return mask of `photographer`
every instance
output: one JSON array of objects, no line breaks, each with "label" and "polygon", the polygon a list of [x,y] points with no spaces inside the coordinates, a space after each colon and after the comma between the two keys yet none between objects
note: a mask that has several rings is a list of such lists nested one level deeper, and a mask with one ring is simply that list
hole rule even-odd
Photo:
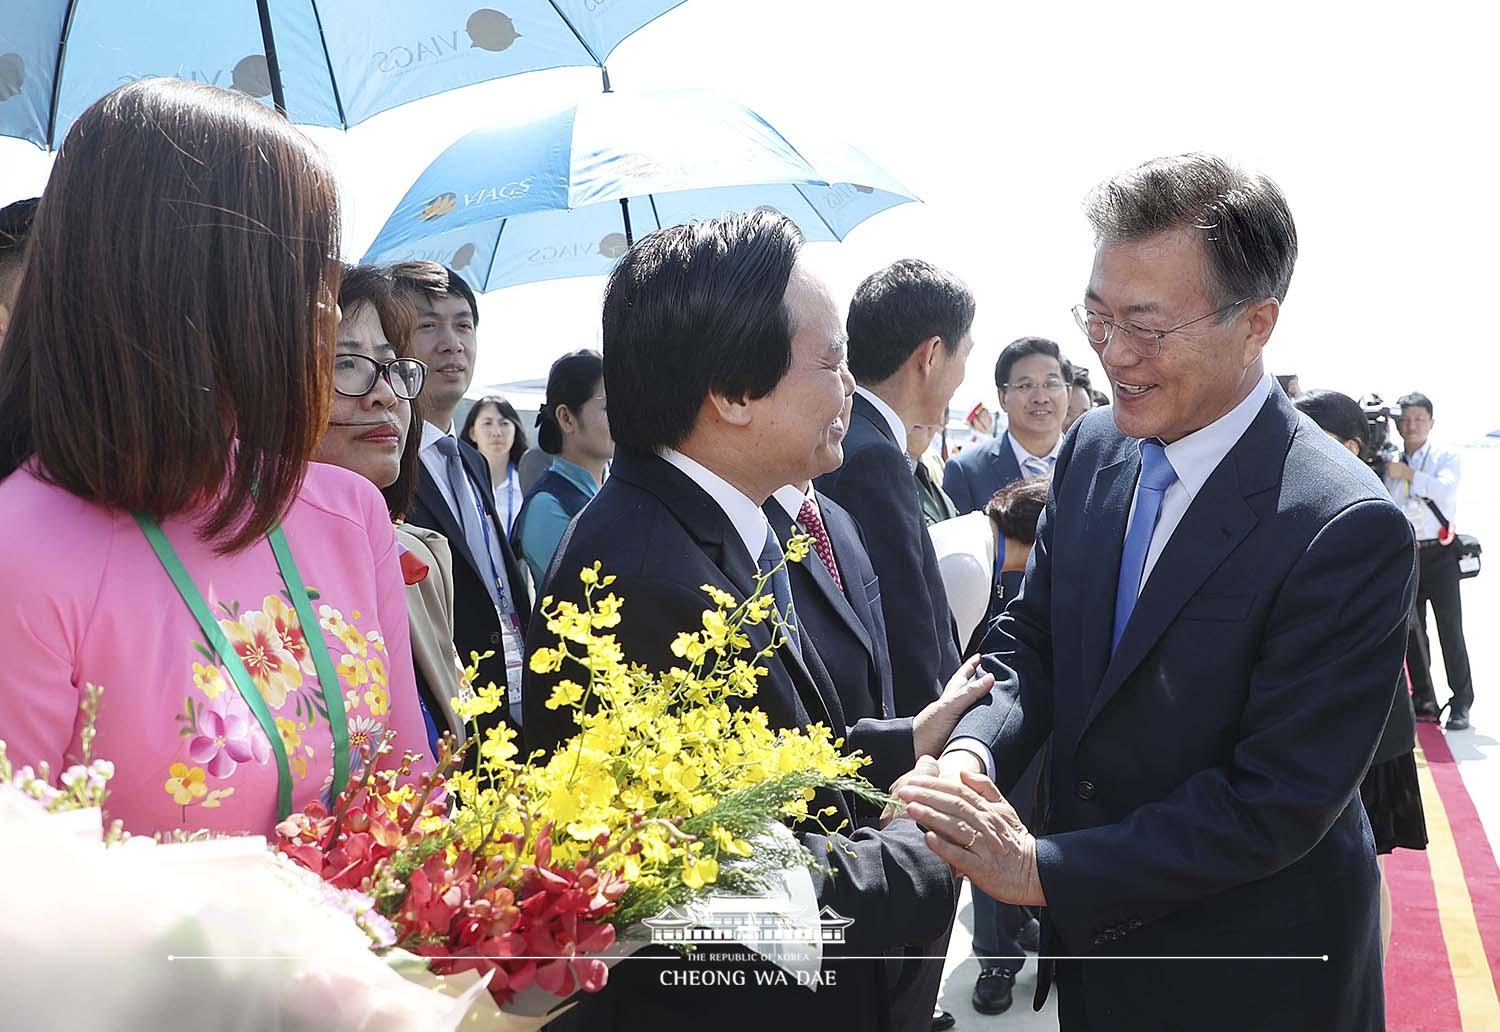
[{"label": "photographer", "polygon": [[1473,693],[1470,665],[1463,633],[1458,561],[1452,525],[1455,515],[1460,466],[1458,454],[1432,446],[1427,439],[1434,424],[1432,401],[1418,392],[1401,397],[1398,430],[1405,446],[1399,460],[1387,462],[1384,475],[1386,487],[1412,523],[1419,546],[1419,584],[1416,602],[1417,624],[1409,639],[1408,658],[1417,715],[1436,719],[1440,714],[1431,677],[1426,611],[1428,600],[1434,608],[1450,692],[1447,730],[1467,730]]}]

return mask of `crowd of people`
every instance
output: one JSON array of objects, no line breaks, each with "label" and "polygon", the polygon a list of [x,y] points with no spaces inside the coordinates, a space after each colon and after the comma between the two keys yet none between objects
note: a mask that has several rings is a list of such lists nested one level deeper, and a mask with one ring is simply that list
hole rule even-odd
[{"label": "crowd of people", "polygon": [[[1451,689],[1448,728],[1466,728],[1473,699],[1450,541],[1458,460],[1428,443],[1433,403],[1419,394],[1402,399],[1403,453],[1375,477],[1364,410],[1332,391],[1289,397],[1264,362],[1298,252],[1291,212],[1275,183],[1202,154],[1153,161],[1101,185],[1087,207],[1098,247],[1077,325],[1110,379],[1111,402],[1053,340],[1024,335],[1003,348],[994,375],[1005,428],[934,464],[930,452],[974,347],[975,294],[954,275],[924,260],[901,260],[869,276],[842,307],[804,261],[797,226],[768,209],[659,230],[620,258],[603,300],[603,349],[558,358],[531,438],[510,401],[487,395],[458,417],[478,365],[479,305],[462,276],[433,262],[341,265],[337,186],[324,158],[297,130],[248,97],[172,79],[123,85],[90,108],[69,133],[40,202],[6,209],[0,274],[0,517],[17,535],[0,553],[0,734],[13,760],[58,771],[77,750],[81,692],[104,685],[93,749],[117,765],[109,811],[137,835],[199,829],[267,833],[292,810],[339,792],[383,739],[431,758],[440,736],[470,733],[455,711],[471,657],[528,749],[550,750],[572,734],[571,715],[545,705],[562,673],[531,670],[527,656],[550,644],[537,599],[583,600],[579,569],[600,561],[627,602],[615,634],[631,661],[667,667],[675,633],[700,624],[706,585],[744,597],[767,571],[786,637],[753,628],[767,674],[754,701],[775,728],[824,723],[872,758],[871,779],[907,802],[905,813],[876,813],[841,792],[819,797],[842,831],[795,829],[813,858],[817,901],[854,921],[821,989],[664,976],[675,968],[757,967],[755,956],[625,961],[557,1027],[762,1029],[783,1023],[913,1031],[952,1025],[935,1004],[962,875],[974,886],[975,1009],[1005,1012],[1025,954],[1120,957],[1112,965],[1043,961],[1039,999],[1057,984],[1062,1028],[1372,1029],[1382,1027],[1381,944],[1390,924],[1374,854],[1426,844],[1413,752],[1415,718],[1437,715],[1423,610],[1432,601]],[[1247,988],[1241,967],[1139,957],[1327,955],[1328,964],[1279,966]],[[776,569],[796,535],[813,540],[805,561]]]}]

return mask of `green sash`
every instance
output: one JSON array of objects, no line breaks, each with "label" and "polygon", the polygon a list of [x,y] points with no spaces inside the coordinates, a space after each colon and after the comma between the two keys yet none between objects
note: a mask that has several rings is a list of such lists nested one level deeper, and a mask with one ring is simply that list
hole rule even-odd
[{"label": "green sash", "polygon": [[[265,733],[275,758],[278,775],[278,819],[285,820],[292,812],[292,787],[289,763],[283,739],[259,690],[156,520],[148,514],[136,513],[134,518],[242,697]],[[267,535],[284,584],[293,603],[306,642],[314,660],[332,734],[334,752],[333,797],[345,790],[349,769],[349,735],[343,697],[335,669],[304,584],[280,525]]]}]

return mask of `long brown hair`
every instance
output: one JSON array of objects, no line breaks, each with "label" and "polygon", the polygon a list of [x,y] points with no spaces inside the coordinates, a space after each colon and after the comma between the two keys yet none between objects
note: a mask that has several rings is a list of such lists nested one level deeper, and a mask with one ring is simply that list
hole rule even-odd
[{"label": "long brown hair", "polygon": [[[389,266],[355,265],[345,267],[339,293],[339,303],[346,319],[359,304],[370,305],[379,320],[383,332],[399,357],[413,358],[410,342],[417,316],[415,305],[407,294],[398,288]],[[396,482],[380,489],[392,519],[403,519],[415,495],[419,476],[423,418],[420,397],[409,401],[411,417],[400,461],[400,471]]]},{"label": "long brown hair", "polygon": [[35,457],[36,474],[85,499],[163,517],[207,506],[198,533],[224,553],[244,549],[265,535],[285,512],[296,494],[329,414],[339,222],[335,178],[316,146],[268,108],[236,92],[172,79],[146,79],[117,88],[84,111],[64,141],[36,216],[28,261],[0,362],[0,479]]}]

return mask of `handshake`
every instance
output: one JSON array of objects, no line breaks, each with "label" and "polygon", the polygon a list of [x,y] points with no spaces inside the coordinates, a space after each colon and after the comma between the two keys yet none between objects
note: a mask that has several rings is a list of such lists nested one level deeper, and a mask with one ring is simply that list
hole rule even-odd
[{"label": "handshake", "polygon": [[926,845],[954,870],[996,900],[1015,904],[1044,906],[1046,902],[1037,869],[1035,839],[989,777],[979,754],[962,748],[943,751],[960,716],[995,684],[993,674],[978,672],[978,657],[967,660],[950,680],[942,696],[914,718],[914,740],[918,757],[916,767],[893,783],[890,793],[906,805],[903,814],[895,803],[881,815],[881,827],[904,815],[924,829]]}]

